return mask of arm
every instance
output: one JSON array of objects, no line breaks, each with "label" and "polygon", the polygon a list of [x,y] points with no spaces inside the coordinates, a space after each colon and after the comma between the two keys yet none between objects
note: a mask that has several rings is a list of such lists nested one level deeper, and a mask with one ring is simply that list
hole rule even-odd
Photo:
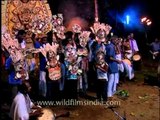
[{"label": "arm", "polygon": [[108,70],[108,65],[106,64],[102,67],[101,65],[97,64],[96,63],[96,67],[102,71],[105,72],[109,71]]},{"label": "arm", "polygon": [[110,57],[110,60],[113,61],[118,62],[116,63],[120,63],[123,62],[112,57]]},{"label": "arm", "polygon": [[108,55],[110,60],[118,63],[121,63],[121,61],[116,59],[112,56],[114,56],[114,48],[110,47],[107,51],[108,51]]},{"label": "arm", "polygon": [[8,72],[9,73],[14,70],[14,67],[12,63],[12,59],[10,57],[6,60],[5,67],[5,68]]},{"label": "arm", "polygon": [[30,117],[36,116],[40,116],[42,113],[42,107],[34,104],[31,100],[28,95],[27,95],[30,102],[30,108],[32,109],[30,113],[29,114]]},{"label": "arm", "polygon": [[19,118],[19,120],[29,120],[29,116],[30,116],[28,111],[27,108],[24,96],[22,95],[20,95],[17,100],[16,102],[17,106],[16,104],[17,110],[17,118]]},{"label": "arm", "polygon": [[138,46],[136,41],[134,39],[133,44],[133,48],[135,52],[138,52],[139,51]]}]

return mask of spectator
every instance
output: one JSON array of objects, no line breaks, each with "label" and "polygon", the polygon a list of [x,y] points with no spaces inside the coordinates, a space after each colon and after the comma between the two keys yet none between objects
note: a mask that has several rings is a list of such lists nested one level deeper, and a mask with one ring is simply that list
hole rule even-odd
[{"label": "spectator", "polygon": [[114,44],[111,42],[109,42],[106,46],[106,62],[107,62],[109,66],[108,73],[108,86],[107,90],[108,89],[107,93],[108,95],[108,99],[110,100],[112,99],[114,94],[116,91],[117,85],[117,81],[119,81],[119,74],[118,67],[118,63],[121,63],[121,61],[116,59],[116,53]]},{"label": "spectator", "polygon": [[160,46],[160,42],[157,37],[156,39],[155,37],[155,41],[150,44],[151,48],[151,51],[150,51],[153,56],[153,59],[158,59],[159,58]]},{"label": "spectator", "polygon": [[33,116],[37,116],[41,115],[41,107],[39,106],[34,105],[30,98],[28,94],[31,90],[31,87],[28,81],[24,81],[20,86],[19,84],[18,91],[18,92],[13,101],[12,104],[10,111],[10,114],[9,114],[12,119],[13,120],[28,120],[31,119],[29,118]]}]

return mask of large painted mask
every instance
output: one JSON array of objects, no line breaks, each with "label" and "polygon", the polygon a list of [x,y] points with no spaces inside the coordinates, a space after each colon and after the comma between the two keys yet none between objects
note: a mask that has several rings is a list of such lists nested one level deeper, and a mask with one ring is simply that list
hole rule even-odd
[{"label": "large painted mask", "polygon": [[68,62],[72,62],[76,60],[77,58],[77,53],[76,46],[75,45],[67,44],[67,46],[65,48],[65,58]]},{"label": "large painted mask", "polygon": [[102,23],[96,22],[95,22],[93,26],[89,28],[93,31],[92,32],[96,35],[96,40],[99,42],[105,42],[105,39],[106,37],[109,33],[112,28],[110,25]]},{"label": "large painted mask", "polygon": [[57,37],[61,39],[65,39],[65,34],[64,34],[66,29],[63,24],[63,15],[61,14],[56,14],[58,15],[53,15],[52,20],[51,19],[53,33],[56,33]]},{"label": "large painted mask", "polygon": [[25,61],[26,60],[21,60],[17,62],[17,64],[16,62],[14,66],[16,74],[15,75],[15,79],[28,80],[29,78],[28,72],[27,71],[27,67],[28,67]]},{"label": "large painted mask", "polygon": [[89,39],[90,32],[88,31],[82,31],[79,36],[79,40],[80,46],[84,48],[84,46],[85,48]]},{"label": "large painted mask", "polygon": [[23,50],[22,49],[21,47],[20,49],[20,44],[19,44],[17,39],[15,39],[11,38],[10,34],[9,34],[4,26],[3,25],[2,32],[2,45],[5,49],[6,50],[9,52],[11,59],[12,59],[16,74],[15,79],[20,79],[24,80],[28,79],[28,75],[25,62],[24,63],[25,59],[25,55]]}]

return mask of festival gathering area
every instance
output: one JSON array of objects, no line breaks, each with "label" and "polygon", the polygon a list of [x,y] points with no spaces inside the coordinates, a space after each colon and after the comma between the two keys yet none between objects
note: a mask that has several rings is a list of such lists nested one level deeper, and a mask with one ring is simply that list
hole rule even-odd
[{"label": "festival gathering area", "polygon": [[[160,36],[156,35],[150,40],[149,34],[145,31],[145,35],[135,30],[129,30],[125,28],[121,29],[117,21],[114,25],[104,21],[100,15],[99,10],[103,8],[98,0],[88,1],[88,4],[93,4],[92,8],[85,10],[81,9],[81,13],[87,12],[83,14],[92,17],[87,21],[81,16],[75,15],[76,8],[86,2],[82,0],[72,1],[74,0],[60,0],[59,5],[62,9],[57,9],[57,13],[53,12],[56,5],[52,6],[55,0],[5,0],[1,2],[1,71],[1,120],[90,120],[160,120],[160,42]],[[146,22],[148,26],[153,24],[148,18],[142,18],[141,22]],[[72,4],[77,2],[76,6]],[[90,14],[91,9],[93,16]],[[70,17],[74,15],[77,17]]]}]

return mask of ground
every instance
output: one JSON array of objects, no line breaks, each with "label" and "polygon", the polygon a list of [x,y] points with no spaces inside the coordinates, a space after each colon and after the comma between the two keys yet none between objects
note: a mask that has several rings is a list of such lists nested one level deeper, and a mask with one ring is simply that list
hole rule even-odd
[{"label": "ground", "polygon": [[[160,115],[160,103],[159,105],[160,99],[160,88],[156,85],[152,84],[144,84],[144,78],[145,80],[147,75],[153,76],[148,79],[154,83],[157,73],[157,68],[155,64],[151,64],[147,62],[143,62],[142,64],[142,68],[140,71],[136,71],[135,74],[136,78],[132,81],[124,81],[122,85],[118,87],[118,90],[126,90],[129,92],[129,96],[125,99],[123,99],[115,95],[114,98],[115,101],[119,101],[121,103],[115,108],[113,108],[117,113],[123,117],[125,113],[126,120],[159,120],[160,118],[159,113]],[[89,105],[85,106],[81,105],[82,106],[79,105],[75,106],[50,106],[49,109],[52,109],[54,113],[58,113],[66,111],[70,111],[70,116],[68,117],[63,117],[57,119],[59,120],[109,120],[122,120],[109,108],[105,106],[107,105]],[[3,103],[2,107],[3,112],[3,116],[2,116],[4,120],[8,120],[4,117],[6,117],[8,110],[3,106],[5,106]],[[94,97],[96,96],[94,92],[88,91],[87,95]],[[4,95],[6,90],[6,89],[4,87],[3,92]],[[83,100],[87,100],[83,98],[80,98],[80,100],[85,101]],[[7,95],[2,99],[6,100]]]}]

